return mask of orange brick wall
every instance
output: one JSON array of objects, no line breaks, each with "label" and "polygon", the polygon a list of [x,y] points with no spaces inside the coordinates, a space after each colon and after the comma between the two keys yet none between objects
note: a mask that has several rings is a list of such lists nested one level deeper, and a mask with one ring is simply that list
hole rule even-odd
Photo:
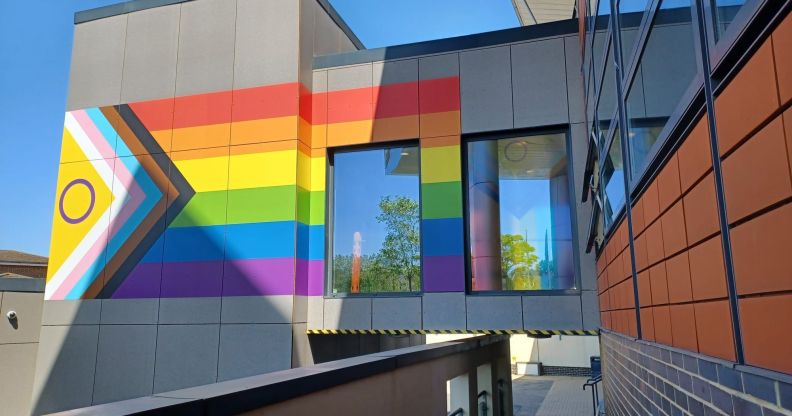
[{"label": "orange brick wall", "polygon": [[[744,355],[747,364],[792,374],[792,359],[789,355],[792,335],[792,107],[792,18],[790,14],[715,98],[715,115],[734,268]],[[632,207],[633,228],[642,335],[644,339],[727,360],[736,360],[729,301],[706,114],[697,123]],[[621,221],[597,260],[598,286],[603,327],[627,335],[637,335],[626,221]]]}]

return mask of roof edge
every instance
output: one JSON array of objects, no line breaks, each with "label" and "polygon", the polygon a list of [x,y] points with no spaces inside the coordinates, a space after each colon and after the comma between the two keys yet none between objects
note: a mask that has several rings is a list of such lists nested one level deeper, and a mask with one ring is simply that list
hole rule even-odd
[{"label": "roof edge", "polygon": [[566,20],[481,33],[393,46],[318,56],[314,58],[314,69],[322,69],[340,66],[360,64],[386,60],[399,59],[485,47],[557,36],[578,34],[578,19],[568,19]]}]

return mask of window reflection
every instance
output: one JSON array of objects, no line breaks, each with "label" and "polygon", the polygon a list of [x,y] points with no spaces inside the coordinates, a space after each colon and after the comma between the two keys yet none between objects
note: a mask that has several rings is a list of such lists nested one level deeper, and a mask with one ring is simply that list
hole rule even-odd
[{"label": "window reflection", "polygon": [[411,292],[420,291],[419,170],[419,151],[417,146],[337,152],[333,156],[332,293]]},{"label": "window reflection", "polygon": [[478,291],[564,289],[574,288],[574,269],[569,184],[565,134],[553,134],[505,139],[472,141],[467,144],[468,156],[468,194],[472,289]]},{"label": "window reflection", "polygon": [[612,224],[624,204],[625,199],[624,184],[624,171],[620,140],[619,136],[620,132],[618,126],[614,133],[613,142],[608,152],[603,168],[602,176],[603,190],[603,211],[606,229]]},{"label": "window reflection", "polygon": [[622,55],[625,68],[629,65],[632,52],[637,39],[638,31],[644,12],[648,5],[649,0],[620,0],[618,8],[620,27],[622,51]]},{"label": "window reflection", "polygon": [[712,0],[712,6],[715,31],[714,29],[716,40],[722,38],[723,34],[733,21],[736,15],[745,3],[745,0]]},{"label": "window reflection", "polygon": [[633,176],[638,176],[645,168],[648,156],[671,115],[694,78],[698,69],[695,52],[690,0],[663,0],[656,14],[637,70],[627,94],[626,105],[628,121],[627,131],[630,142],[631,167]]}]

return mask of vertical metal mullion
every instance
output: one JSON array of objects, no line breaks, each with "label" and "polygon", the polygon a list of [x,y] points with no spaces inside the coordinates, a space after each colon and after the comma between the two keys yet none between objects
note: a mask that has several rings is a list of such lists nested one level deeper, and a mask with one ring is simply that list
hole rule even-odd
[{"label": "vertical metal mullion", "polygon": [[620,31],[620,25],[617,13],[613,13],[617,6],[617,0],[611,0],[611,25],[613,29],[611,42],[614,48],[614,74],[616,78],[618,117],[618,121],[623,167],[623,179],[625,206],[625,215],[627,222],[629,239],[628,244],[631,261],[631,269],[636,322],[636,333],[638,339],[643,339],[642,334],[639,297],[635,251],[633,241],[634,236],[633,231],[631,204],[631,195],[629,191],[629,186],[631,174],[631,168],[629,156],[629,144],[627,138],[625,98],[622,83],[622,61]]},{"label": "vertical metal mullion", "polygon": [[713,174],[715,182],[723,254],[732,324],[735,352],[737,363],[743,364],[744,360],[738,302],[731,247],[729,226],[725,202],[725,196],[715,117],[714,101],[709,54],[709,45],[707,37],[706,23],[704,19],[704,0],[695,0],[696,8],[695,22],[698,28],[700,50],[704,74],[704,85],[709,133],[711,158],[713,166]]}]

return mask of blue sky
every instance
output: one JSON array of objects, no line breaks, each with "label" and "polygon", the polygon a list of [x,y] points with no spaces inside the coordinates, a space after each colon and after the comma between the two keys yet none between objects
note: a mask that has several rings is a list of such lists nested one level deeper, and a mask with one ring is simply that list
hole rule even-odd
[{"label": "blue sky", "polygon": [[[49,252],[50,231],[71,52],[74,12],[119,2],[115,0],[25,0],[3,2],[0,18],[0,56],[4,57],[0,70],[0,228],[0,249],[14,249],[45,255]],[[331,0],[336,9],[367,47],[371,48],[508,28],[518,25],[510,0]]]}]

